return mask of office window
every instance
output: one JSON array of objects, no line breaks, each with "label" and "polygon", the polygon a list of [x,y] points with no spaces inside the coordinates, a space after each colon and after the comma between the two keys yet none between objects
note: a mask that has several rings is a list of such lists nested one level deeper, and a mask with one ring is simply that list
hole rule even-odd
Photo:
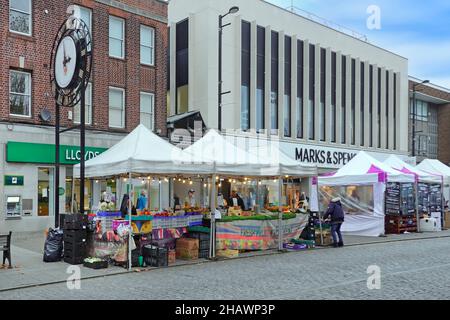
[{"label": "office window", "polygon": [[303,127],[303,104],[304,90],[303,86],[304,82],[304,42],[298,39],[297,46],[297,103],[297,138],[304,138]]},{"label": "office window", "polygon": [[272,31],[271,36],[271,134],[277,134],[278,128],[278,99],[279,69],[278,65],[279,61],[279,36],[277,32]]},{"label": "office window", "polygon": [[334,52],[332,52],[331,61],[331,70],[332,74],[331,79],[331,101],[330,124],[330,134],[331,142],[335,143],[336,141],[336,111],[337,79],[336,80],[337,74],[337,54]]},{"label": "office window", "polygon": [[9,0],[9,30],[13,32],[28,35],[32,34],[32,0]]},{"label": "office window", "polygon": [[[85,91],[85,124],[90,125],[92,124],[92,85],[93,84],[89,83]],[[81,107],[81,103],[79,102],[74,108],[74,116],[73,114],[74,123],[79,124],[81,123],[81,117],[80,113]]]},{"label": "office window", "polygon": [[140,95],[140,123],[146,126],[149,130],[153,131],[155,129],[154,124],[154,100],[155,102],[154,94],[150,93],[141,92]]},{"label": "office window", "polygon": [[[86,25],[88,29],[91,34],[91,40],[93,36],[92,33],[92,13],[91,9],[84,7],[78,6],[79,9],[77,13],[78,18],[80,18]],[[90,42],[89,47],[90,50],[92,45],[92,44]]]},{"label": "office window", "polygon": [[325,127],[326,121],[325,101],[326,91],[326,49],[321,48],[320,53],[320,141],[325,141],[326,131],[326,125]]},{"label": "office window", "polygon": [[257,29],[257,75],[256,108],[256,129],[259,131],[265,128],[265,28],[258,26]]},{"label": "office window", "polygon": [[10,86],[9,90],[10,112],[11,115],[18,116],[31,117],[31,74],[29,73],[10,70]]},{"label": "office window", "polygon": [[381,68],[378,68],[378,90],[377,95],[378,99],[377,114],[378,134],[378,142],[377,147],[380,148],[381,148],[381,98],[382,100],[381,93],[381,82],[382,84],[381,77]]},{"label": "office window", "polygon": [[141,25],[140,28],[140,60],[141,64],[149,65],[153,66],[154,64],[155,34],[155,30],[154,28]]},{"label": "office window", "polygon": [[291,84],[292,84],[291,80],[291,76],[292,72],[291,73],[292,44],[291,37],[285,36],[285,68],[284,72],[285,76],[284,109],[284,137],[291,137]]},{"label": "office window", "polygon": [[109,87],[109,126],[112,128],[125,128],[125,90],[123,89]]},{"label": "office window", "polygon": [[176,25],[176,86],[177,90],[176,97],[176,114],[180,114],[188,112],[188,90],[189,82],[188,84],[189,74],[189,57],[188,53],[189,49],[189,20],[184,20]]},{"label": "office window", "polygon": [[390,84],[389,77],[389,73],[390,72],[386,71],[386,105],[384,117],[385,117],[386,129],[386,146],[388,150],[389,148],[389,137],[390,133],[389,118],[388,120],[389,114],[389,101],[390,95],[389,88]]},{"label": "office window", "polygon": [[109,56],[112,57],[124,59],[125,55],[125,20],[117,17],[109,16]]},{"label": "office window", "polygon": [[365,96],[365,66],[364,62],[361,62],[360,75],[360,120],[359,118],[360,124],[360,145],[364,147],[365,133],[365,101],[366,97]]},{"label": "office window", "polygon": [[369,146],[373,148],[373,96],[373,74],[374,69],[373,65],[370,65],[369,70]]},{"label": "office window", "polygon": [[393,149],[396,150],[397,148],[397,121],[396,123],[397,117],[397,75],[398,74],[394,73],[393,96],[394,94],[393,117],[393,124],[394,144]]},{"label": "office window", "polygon": [[355,115],[356,111],[356,60],[352,58],[351,63],[351,144],[355,146],[356,130],[356,119]]},{"label": "office window", "polygon": [[342,92],[341,93],[341,117],[340,121],[341,139],[341,143],[344,144],[346,143],[346,109],[347,111],[346,105],[347,101],[346,97],[347,85],[346,81],[347,75],[347,61],[346,56],[342,56],[342,69],[341,88]]},{"label": "office window", "polygon": [[241,130],[246,131],[250,129],[250,76],[251,60],[250,56],[251,36],[251,23],[242,20],[242,26],[241,30],[242,34],[241,39],[241,101]]},{"label": "office window", "polygon": [[309,135],[309,139],[314,141],[315,137],[315,47],[312,43],[309,46],[309,100],[308,113]]}]

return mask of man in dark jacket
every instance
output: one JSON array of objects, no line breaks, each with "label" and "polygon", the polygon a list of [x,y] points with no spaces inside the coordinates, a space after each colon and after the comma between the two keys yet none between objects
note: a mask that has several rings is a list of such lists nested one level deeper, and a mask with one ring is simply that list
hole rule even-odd
[{"label": "man in dark jacket", "polygon": [[333,240],[333,245],[335,248],[344,246],[343,240],[341,232],[341,227],[344,222],[344,212],[342,208],[341,200],[340,198],[336,198],[331,201],[327,211],[324,216],[324,220],[330,219],[331,223],[331,232]]},{"label": "man in dark jacket", "polygon": [[235,207],[239,206],[244,212],[246,209],[243,199],[241,198],[237,192],[238,191],[233,190],[230,198],[228,203],[229,207]]}]

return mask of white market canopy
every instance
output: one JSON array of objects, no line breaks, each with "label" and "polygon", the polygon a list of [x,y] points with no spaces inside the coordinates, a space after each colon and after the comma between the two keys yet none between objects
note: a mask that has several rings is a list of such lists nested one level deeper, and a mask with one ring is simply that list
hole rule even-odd
[{"label": "white market canopy", "polygon": [[425,172],[419,169],[408,164],[395,155],[391,155],[389,158],[384,161],[384,164],[388,165],[394,169],[406,174],[412,174],[416,177],[418,181],[428,183],[441,183],[443,176]]},{"label": "white market canopy", "polygon": [[443,163],[438,160],[429,159],[423,160],[416,168],[420,170],[430,174],[443,176],[444,182],[446,184],[450,183],[450,167],[447,166]]},{"label": "white market canopy", "polygon": [[[137,128],[115,145],[95,158],[90,160],[85,163],[85,174],[86,178],[101,177],[132,173],[141,174],[172,174],[189,172],[195,169],[185,164],[182,168],[173,163],[180,159],[182,151],[152,132],[143,125],[139,125]],[[74,176],[80,177],[80,166],[79,164],[74,167]]]},{"label": "white market canopy", "polygon": [[[248,151],[236,145],[245,140],[245,138],[232,136],[223,136],[211,128],[205,136],[186,149],[184,151],[183,159],[189,163],[196,163],[201,167],[206,165],[209,169],[212,165],[214,173],[234,175],[263,176],[293,175],[300,176],[312,176],[317,175],[317,167],[305,167],[281,153],[281,151],[272,146],[265,150],[260,150],[260,153]],[[265,157],[269,152],[273,152],[272,157]]]},{"label": "white market canopy", "polygon": [[390,182],[400,182],[404,183],[411,182],[415,182],[415,177],[411,174],[406,174],[396,170],[370,156],[367,152],[361,151],[346,165],[331,175],[319,177],[319,185],[337,186],[354,185],[361,185]]}]

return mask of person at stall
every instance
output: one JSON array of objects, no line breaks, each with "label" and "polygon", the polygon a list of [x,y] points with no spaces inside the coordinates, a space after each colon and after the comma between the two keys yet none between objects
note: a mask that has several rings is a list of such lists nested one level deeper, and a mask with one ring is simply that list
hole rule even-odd
[{"label": "person at stall", "polygon": [[185,207],[194,208],[196,207],[195,191],[194,189],[190,189],[188,192],[188,196],[185,199]]},{"label": "person at stall", "polygon": [[356,190],[357,189],[353,189],[352,194],[351,192],[351,197],[352,201],[358,203],[360,202],[360,198]]},{"label": "person at stall", "polygon": [[344,246],[343,238],[341,232],[341,228],[344,221],[344,212],[342,208],[341,199],[339,198],[334,198],[329,205],[327,210],[323,218],[324,221],[329,219],[331,223],[331,232],[333,240],[333,245],[335,248]]},{"label": "person at stall", "polygon": [[239,206],[244,212],[246,209],[243,199],[241,198],[237,192],[238,191],[233,190],[230,198],[228,202],[228,205],[234,207],[235,207]]},{"label": "person at stall", "polygon": [[138,198],[136,206],[136,209],[141,211],[147,208],[147,201],[148,201],[145,190],[142,190],[139,197]]}]

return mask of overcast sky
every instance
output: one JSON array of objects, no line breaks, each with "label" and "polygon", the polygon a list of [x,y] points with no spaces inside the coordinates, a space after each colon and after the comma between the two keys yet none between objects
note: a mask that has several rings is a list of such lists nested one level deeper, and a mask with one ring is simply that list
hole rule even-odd
[{"label": "overcast sky", "polygon": [[[435,84],[450,88],[450,0],[431,0],[423,1],[413,0],[298,0],[294,0],[294,6],[310,12],[356,31],[367,36],[370,42],[401,55],[409,59],[409,75],[423,79],[429,79]],[[366,12],[369,5],[377,5],[381,11],[381,30],[368,30],[367,25],[367,20],[369,16]],[[286,9],[291,6],[291,0],[267,0]]]}]

